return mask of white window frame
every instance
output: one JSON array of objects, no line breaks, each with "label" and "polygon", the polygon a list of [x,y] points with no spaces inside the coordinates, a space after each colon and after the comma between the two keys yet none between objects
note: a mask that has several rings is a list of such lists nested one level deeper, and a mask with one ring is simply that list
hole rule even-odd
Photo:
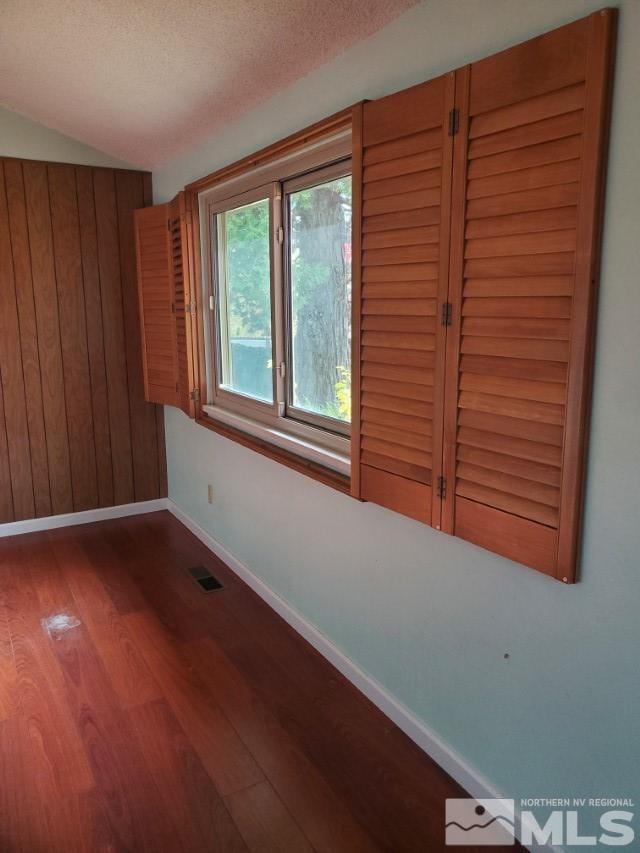
[{"label": "white window frame", "polygon": [[[210,307],[205,313],[205,364],[207,383],[207,399],[202,409],[207,416],[308,459],[345,474],[350,472],[350,443],[348,426],[327,418],[300,411],[290,406],[286,365],[288,295],[284,265],[286,244],[283,214],[285,201],[282,189],[301,189],[351,172],[351,133],[349,129],[215,186],[199,194],[201,232],[203,304]],[[217,241],[214,232],[217,214],[266,198],[270,199],[270,234],[273,382],[273,403],[264,402],[220,386],[218,339],[216,316],[219,295],[216,281]],[[328,177],[316,178],[326,172]],[[332,429],[326,429],[329,421]]]}]

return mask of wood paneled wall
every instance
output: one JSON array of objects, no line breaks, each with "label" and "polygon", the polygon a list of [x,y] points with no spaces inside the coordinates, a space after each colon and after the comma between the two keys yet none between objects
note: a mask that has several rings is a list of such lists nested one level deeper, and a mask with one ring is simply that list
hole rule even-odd
[{"label": "wood paneled wall", "polygon": [[0,158],[0,523],[153,499],[166,495],[166,469],[162,410],[144,401],[141,364],[133,221],[133,210],[151,202],[151,176],[146,173]]}]

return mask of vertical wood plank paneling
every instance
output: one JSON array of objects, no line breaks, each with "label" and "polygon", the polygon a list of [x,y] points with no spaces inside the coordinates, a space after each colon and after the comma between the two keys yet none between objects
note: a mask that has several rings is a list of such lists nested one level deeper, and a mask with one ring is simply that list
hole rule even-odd
[{"label": "vertical wood plank paneling", "polygon": [[25,191],[39,348],[45,425],[49,466],[52,510],[54,514],[73,512],[69,443],[65,403],[64,380],[50,214],[47,172],[47,164],[36,162],[25,162],[23,166],[25,185]]},{"label": "vertical wood plank paneling", "polygon": [[144,206],[144,189],[141,175],[133,172],[119,171],[115,173],[120,248],[122,295],[123,300],[131,431],[135,500],[144,500],[157,498],[159,494],[159,474],[156,454],[148,437],[156,435],[154,406],[145,401],[140,336],[139,306],[138,301],[133,216],[133,210]]},{"label": "vertical wood plank paneling", "polygon": [[20,345],[20,335],[15,292],[14,273],[3,167],[0,171],[0,367],[5,405],[5,424],[9,455],[14,513],[15,520],[30,518],[35,514],[25,396]]},{"label": "vertical wood plank paneling", "polygon": [[0,523],[10,522],[14,520],[13,504],[11,482],[11,474],[9,461],[4,408],[4,402],[1,378],[0,379]]},{"label": "vertical wood plank paneling", "polygon": [[84,290],[90,382],[95,457],[96,461],[99,506],[104,507],[114,504],[114,492],[107,383],[105,359],[102,311],[93,180],[93,169],[86,167],[76,167],[76,182]]},{"label": "vertical wood plank paneling", "polygon": [[134,501],[133,466],[126,355],[119,249],[119,238],[114,173],[110,170],[94,170],[94,185],[100,279],[101,285],[103,327],[104,333],[114,487],[114,500],[116,505]]},{"label": "vertical wood plank paneling", "polygon": [[[167,462],[165,446],[164,408],[156,405],[155,410],[156,434],[158,469],[158,481],[159,495],[164,496],[168,494],[168,485]],[[150,173],[143,173],[143,206],[149,206],[153,204],[152,179]]]},{"label": "vertical wood plank paneling", "polygon": [[52,514],[49,479],[49,468],[44,420],[41,372],[32,277],[29,238],[26,211],[22,162],[15,160],[4,160],[4,168],[17,304],[20,330],[20,342],[27,414],[35,511],[36,517],[46,517]]},{"label": "vertical wood plank paneling", "polygon": [[143,401],[132,210],[151,202],[151,176],[142,173],[0,158],[0,523],[156,498],[167,494],[163,410]]},{"label": "vertical wood plank paneling", "polygon": [[80,511],[98,506],[97,472],[95,456],[83,285],[82,264],[74,166],[50,165],[48,169],[54,253],[65,386],[65,400],[67,416],[74,511]]}]

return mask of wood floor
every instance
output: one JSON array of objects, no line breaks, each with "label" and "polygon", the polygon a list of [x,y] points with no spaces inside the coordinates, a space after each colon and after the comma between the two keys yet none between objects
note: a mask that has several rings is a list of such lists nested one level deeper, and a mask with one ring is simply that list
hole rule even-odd
[{"label": "wood floor", "polygon": [[[0,850],[57,853],[76,851],[225,851],[357,853],[361,851],[436,851],[444,849],[444,798],[464,795],[460,788],[167,512],[0,540]],[[205,595],[185,571],[197,565],[209,566],[224,584],[224,589]]]}]

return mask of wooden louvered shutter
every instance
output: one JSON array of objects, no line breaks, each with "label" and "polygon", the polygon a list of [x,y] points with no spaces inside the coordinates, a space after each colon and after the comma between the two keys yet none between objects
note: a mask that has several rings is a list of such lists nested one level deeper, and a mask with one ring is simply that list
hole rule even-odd
[{"label": "wooden louvered shutter", "polygon": [[142,348],[146,399],[150,402],[176,406],[194,417],[194,402],[192,392],[194,388],[193,316],[195,307],[192,297],[192,281],[190,221],[185,208],[185,194],[181,193],[169,203],[141,209],[135,212],[135,219],[139,298],[142,329]]},{"label": "wooden louvered shutter", "polygon": [[439,527],[440,501],[433,487],[441,473],[442,412],[445,341],[439,314],[447,292],[452,138],[448,132],[449,113],[453,105],[453,73],[354,109],[353,181],[354,185],[354,414],[352,430],[352,493],[357,497],[380,504]]},{"label": "wooden louvered shutter", "polygon": [[577,552],[590,380],[590,359],[607,116],[613,13],[608,9],[456,72],[456,99],[460,109],[460,133],[455,137],[452,218],[451,300],[454,320],[447,342],[447,404],[444,451],[449,492],[443,508],[443,529],[565,581],[573,581]]}]

